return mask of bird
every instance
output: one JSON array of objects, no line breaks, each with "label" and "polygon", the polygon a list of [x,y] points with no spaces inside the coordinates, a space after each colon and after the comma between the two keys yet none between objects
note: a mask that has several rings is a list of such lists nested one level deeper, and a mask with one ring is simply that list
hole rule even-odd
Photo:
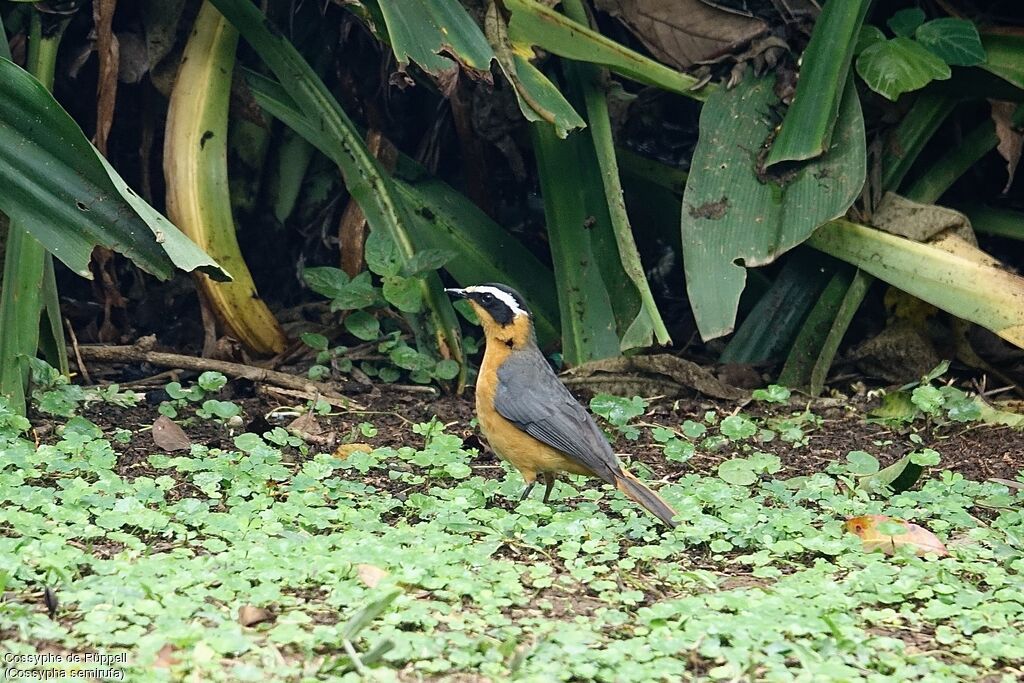
[{"label": "bird", "polygon": [[670,528],[676,527],[676,512],[659,496],[621,466],[609,443],[589,412],[579,403],[560,380],[537,345],[532,314],[520,293],[503,284],[489,283],[445,290],[453,298],[466,300],[477,315],[485,335],[485,352],[476,383],[476,410],[480,429],[494,451],[521,473],[526,484],[521,500],[528,497],[540,476],[545,482],[544,503],[548,502],[557,472],[562,472],[600,478],[641,506]]}]

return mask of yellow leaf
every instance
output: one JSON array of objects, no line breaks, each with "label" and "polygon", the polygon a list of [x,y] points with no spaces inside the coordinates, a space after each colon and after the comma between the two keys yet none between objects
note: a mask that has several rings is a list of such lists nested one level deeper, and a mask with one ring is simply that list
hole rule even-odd
[{"label": "yellow leaf", "polygon": [[[862,540],[864,549],[868,551],[880,550],[887,554],[893,554],[898,546],[911,546],[917,555],[921,556],[932,553],[942,556],[948,555],[948,551],[939,539],[931,532],[919,525],[905,522],[882,515],[866,515],[849,519],[845,524],[846,530],[859,536]],[[883,534],[879,527],[886,523],[898,525],[904,529],[904,533],[893,535]]]}]

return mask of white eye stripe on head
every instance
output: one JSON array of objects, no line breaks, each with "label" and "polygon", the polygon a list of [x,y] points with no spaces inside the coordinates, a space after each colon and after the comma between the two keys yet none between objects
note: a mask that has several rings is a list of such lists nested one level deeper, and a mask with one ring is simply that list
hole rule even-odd
[{"label": "white eye stripe on head", "polygon": [[474,293],[487,293],[492,295],[510,308],[514,315],[527,314],[520,306],[514,297],[509,293],[494,287],[486,286],[472,286],[466,288],[466,291]]}]

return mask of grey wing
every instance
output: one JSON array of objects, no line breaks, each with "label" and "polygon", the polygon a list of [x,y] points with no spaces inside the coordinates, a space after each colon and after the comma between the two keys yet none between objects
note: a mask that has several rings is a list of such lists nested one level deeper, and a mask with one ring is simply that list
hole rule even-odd
[{"label": "grey wing", "polygon": [[613,483],[621,468],[607,440],[588,412],[576,400],[557,377],[539,351],[533,352],[525,351],[510,355],[498,372],[498,384],[495,396],[495,407],[498,413],[538,440],[558,450],[587,467],[604,480]]}]

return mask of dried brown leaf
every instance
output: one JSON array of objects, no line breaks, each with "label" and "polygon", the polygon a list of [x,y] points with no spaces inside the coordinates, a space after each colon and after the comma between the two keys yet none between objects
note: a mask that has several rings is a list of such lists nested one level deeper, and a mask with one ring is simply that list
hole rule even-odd
[{"label": "dried brown leaf", "polygon": [[112,22],[117,0],[94,0],[93,14],[96,31],[96,48],[99,60],[99,73],[97,83],[97,116],[94,143],[102,155],[107,156],[107,141],[112,124],[116,100],[119,64],[119,43],[112,30]]},{"label": "dried brown leaf", "polygon": [[597,0],[597,6],[621,20],[651,52],[659,60],[680,69],[685,69],[698,62],[709,60],[734,51],[767,30],[767,24],[759,19],[731,13],[709,6],[698,0],[677,0],[671,3],[660,0]]},{"label": "dried brown leaf", "polygon": [[991,115],[994,122],[998,140],[997,151],[1006,160],[1008,176],[1007,181],[1002,191],[1004,194],[1009,191],[1014,179],[1016,169],[1019,164],[1024,148],[1024,131],[1013,127],[1012,119],[1017,107],[1017,103],[991,100]]},{"label": "dried brown leaf", "polygon": [[242,605],[238,611],[238,621],[242,626],[249,627],[265,622],[273,621],[275,617],[269,610],[262,608],[249,605]]},{"label": "dried brown leaf", "polygon": [[192,443],[190,439],[179,425],[166,416],[161,415],[154,422],[152,426],[152,437],[155,445],[162,450],[170,452],[188,450],[191,448]]},{"label": "dried brown leaf", "polygon": [[177,648],[168,643],[163,646],[158,652],[152,666],[158,668],[170,668],[180,663],[180,659],[176,655]]},{"label": "dried brown leaf", "polygon": [[384,578],[390,574],[385,570],[372,564],[356,564],[357,577],[369,588],[376,588]]}]

